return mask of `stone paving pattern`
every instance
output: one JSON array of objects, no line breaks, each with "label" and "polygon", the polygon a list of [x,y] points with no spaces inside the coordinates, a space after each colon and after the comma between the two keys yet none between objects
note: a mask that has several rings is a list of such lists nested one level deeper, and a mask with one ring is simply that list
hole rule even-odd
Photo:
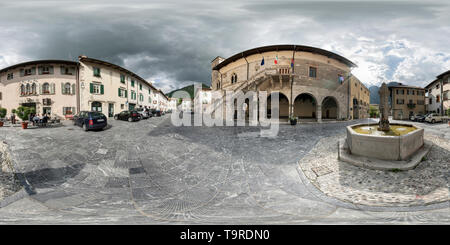
[{"label": "stone paving pattern", "polygon": [[[425,161],[422,161],[415,169],[407,171],[385,171],[366,169],[360,168],[338,160],[338,155],[336,151],[338,139],[345,138],[345,134],[336,136],[323,138],[319,142],[310,153],[299,162],[300,167],[313,184],[327,195],[346,201],[353,203],[374,206],[402,206],[425,205],[435,203],[448,202],[450,199],[449,184],[450,170],[450,144],[448,140],[429,135],[424,138],[435,143]],[[321,168],[321,172],[316,170]]]},{"label": "stone paving pattern", "polygon": [[[357,122],[346,122],[298,125],[294,127],[289,125],[280,125],[279,137],[269,138],[259,137],[260,127],[173,127],[168,116],[133,123],[111,120],[109,129],[98,132],[83,132],[81,128],[69,125],[60,128],[23,130],[19,128],[0,128],[0,139],[7,142],[17,170],[25,175],[35,192],[0,209],[0,223],[7,224],[208,224],[325,224],[431,223],[449,223],[449,205],[405,207],[400,213],[396,207],[375,210],[368,206],[350,205],[325,195],[314,187],[299,171],[298,162],[309,154],[321,139],[343,135],[346,126]],[[447,125],[430,125],[430,132],[445,139],[450,139]],[[325,173],[330,170],[317,170]]]}]

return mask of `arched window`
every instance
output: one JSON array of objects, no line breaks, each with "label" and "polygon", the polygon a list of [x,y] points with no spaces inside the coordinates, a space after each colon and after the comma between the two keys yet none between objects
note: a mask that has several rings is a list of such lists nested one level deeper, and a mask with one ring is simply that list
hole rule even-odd
[{"label": "arched window", "polygon": [[71,87],[70,83],[66,83],[64,86],[64,94],[70,94]]},{"label": "arched window", "polygon": [[31,92],[32,94],[36,94],[36,85],[34,82],[31,87]]},{"label": "arched window", "polygon": [[93,102],[92,102],[91,106],[91,110],[94,111],[101,112],[102,110],[102,103],[100,102],[95,101]]},{"label": "arched window", "polygon": [[44,83],[42,87],[43,94],[49,94],[50,92],[50,87],[48,83]]},{"label": "arched window", "polygon": [[21,88],[21,95],[24,95],[25,93],[25,87],[22,83],[20,90]]},{"label": "arched window", "polygon": [[26,87],[26,94],[30,94],[31,92],[30,84],[27,84]]},{"label": "arched window", "polygon": [[233,84],[237,82],[237,76],[234,72],[231,77],[231,83]]}]

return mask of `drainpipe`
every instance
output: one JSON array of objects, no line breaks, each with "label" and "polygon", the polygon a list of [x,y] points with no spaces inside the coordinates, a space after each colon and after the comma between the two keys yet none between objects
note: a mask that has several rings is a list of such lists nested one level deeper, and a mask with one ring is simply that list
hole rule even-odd
[{"label": "drainpipe", "polygon": [[80,98],[81,94],[80,83],[79,79],[80,75],[80,63],[79,61],[77,65],[76,78],[76,88],[79,90],[74,92],[76,92],[76,96],[77,112],[78,114],[81,110]]}]

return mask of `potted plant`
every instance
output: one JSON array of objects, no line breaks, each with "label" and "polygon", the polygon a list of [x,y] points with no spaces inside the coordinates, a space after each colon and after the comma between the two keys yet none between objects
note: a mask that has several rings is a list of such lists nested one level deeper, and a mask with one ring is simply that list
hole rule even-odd
[{"label": "potted plant", "polygon": [[297,123],[297,118],[292,116],[290,116],[289,119],[291,125],[296,125]]},{"label": "potted plant", "polygon": [[5,108],[0,108],[0,127],[2,127],[4,123],[3,120],[7,114],[7,109]]},{"label": "potted plant", "polygon": [[27,119],[28,121],[29,116],[31,113],[35,113],[35,109],[33,108],[22,106],[20,106],[15,112],[17,115],[22,121],[22,127],[23,129],[27,129],[28,124]]}]

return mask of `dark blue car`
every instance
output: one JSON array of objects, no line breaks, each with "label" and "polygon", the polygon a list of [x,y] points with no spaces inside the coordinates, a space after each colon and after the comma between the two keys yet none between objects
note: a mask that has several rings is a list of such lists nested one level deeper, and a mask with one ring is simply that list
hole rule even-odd
[{"label": "dark blue car", "polygon": [[74,126],[75,125],[81,126],[84,130],[85,131],[96,129],[102,129],[106,127],[107,125],[107,117],[103,114],[101,112],[87,111],[82,111],[73,117],[74,122]]}]

